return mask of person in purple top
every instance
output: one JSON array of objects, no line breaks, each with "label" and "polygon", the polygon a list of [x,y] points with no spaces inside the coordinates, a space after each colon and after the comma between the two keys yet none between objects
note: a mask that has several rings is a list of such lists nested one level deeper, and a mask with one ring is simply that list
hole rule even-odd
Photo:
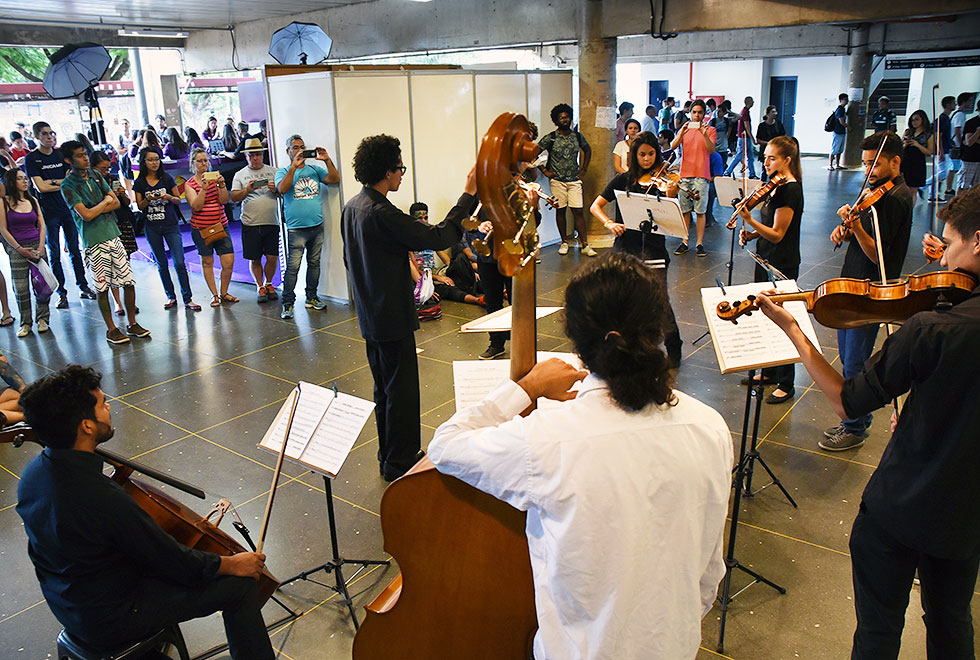
[{"label": "person in purple top", "polygon": [[[6,172],[4,176],[5,194],[0,209],[0,233],[4,240],[4,246],[9,258],[14,288],[20,316],[20,327],[17,334],[21,339],[30,333],[32,324],[32,307],[30,289],[30,263],[44,258],[45,226],[41,207],[31,194],[29,179],[25,171],[14,169]],[[50,291],[47,295],[37,296],[37,323],[39,332],[46,332],[48,328]],[[6,283],[0,273],[0,301],[3,311],[3,318],[0,325],[9,325],[14,323],[8,306]]]}]

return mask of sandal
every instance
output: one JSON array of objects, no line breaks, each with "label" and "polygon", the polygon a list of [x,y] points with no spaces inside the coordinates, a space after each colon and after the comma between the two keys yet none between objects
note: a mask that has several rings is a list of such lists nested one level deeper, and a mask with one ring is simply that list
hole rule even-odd
[{"label": "sandal", "polygon": [[8,314],[0,318],[0,327],[4,327],[9,326],[13,324],[15,320],[13,316]]},{"label": "sandal", "polygon": [[239,302],[239,298],[238,298],[227,293],[221,295],[221,302],[235,303]]},{"label": "sandal", "polygon": [[214,308],[220,307],[222,301],[220,297],[218,295],[214,295],[212,300],[210,304],[211,307]]}]

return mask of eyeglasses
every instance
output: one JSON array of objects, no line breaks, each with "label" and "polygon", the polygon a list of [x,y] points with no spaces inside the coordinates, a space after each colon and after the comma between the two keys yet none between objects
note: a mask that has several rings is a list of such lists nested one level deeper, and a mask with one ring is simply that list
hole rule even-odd
[{"label": "eyeglasses", "polygon": [[407,171],[407,167],[403,165],[399,166],[397,166],[393,168],[392,169],[393,173],[395,171],[399,171],[403,176]]}]

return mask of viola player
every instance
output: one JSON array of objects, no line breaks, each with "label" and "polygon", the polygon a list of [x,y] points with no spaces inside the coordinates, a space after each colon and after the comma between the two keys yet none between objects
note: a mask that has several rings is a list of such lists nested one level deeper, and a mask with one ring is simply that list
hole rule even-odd
[{"label": "viola player", "polygon": [[[900,171],[903,146],[901,139],[887,131],[868,136],[862,143],[862,160],[868,174],[868,193],[891,182],[892,188],[872,206],[877,216],[880,235],[875,233],[871,209],[861,214],[859,222],[836,226],[829,238],[838,245],[845,241],[849,243],[840,276],[881,282],[878,253],[879,246],[884,257],[884,271],[888,279],[900,277],[910,238],[914,201]],[[873,352],[879,325],[873,324],[862,327],[838,331],[838,347],[844,378],[851,378],[860,372],[865,362]],[[844,451],[862,446],[872,420],[869,413],[857,418],[846,418],[837,426],[824,431],[825,437],[818,442],[819,446],[826,451]],[[837,211],[842,220],[847,219],[851,211],[850,205],[844,205]]]},{"label": "viola player", "polygon": [[148,637],[176,623],[222,611],[231,657],[236,660],[272,660],[274,654],[260,609],[257,579],[263,570],[265,555],[249,552],[224,557],[183,546],[166,533],[120,486],[102,473],[103,462],[94,449],[114,435],[109,403],[101,387],[101,374],[80,365],[71,365],[30,385],[21,394],[20,401],[25,417],[45,449],[28,464],[19,483],[17,513],[21,516],[28,539],[28,551],[49,608],[72,638],[95,651],[111,650]]},{"label": "viola player", "polygon": [[[980,289],[975,289],[969,298],[952,308],[917,313],[888,338],[860,372],[842,378],[808,340],[790,313],[764,295],[758,296],[759,307],[791,338],[815,383],[841,418],[858,418],[890,403],[895,397],[909,393],[880,462],[865,489],[849,542],[851,555],[857,623],[851,660],[892,660],[897,658],[913,579],[918,571],[927,635],[927,656],[931,659],[971,659],[975,657],[971,604],[980,564],[980,479],[980,447],[975,438],[980,424],[980,381],[975,377],[980,367]],[[980,280],[980,187],[955,197],[938,214],[945,222],[943,238],[947,246],[940,260],[944,268],[967,272]]]}]

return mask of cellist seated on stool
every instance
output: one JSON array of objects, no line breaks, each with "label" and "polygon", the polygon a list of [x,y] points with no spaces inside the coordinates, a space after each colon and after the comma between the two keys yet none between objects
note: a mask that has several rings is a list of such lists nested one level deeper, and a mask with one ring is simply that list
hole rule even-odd
[{"label": "cellist seated on stool", "polygon": [[[505,381],[480,404],[458,412],[437,430],[427,452],[436,468],[527,512],[526,531],[533,575],[538,628],[533,644],[534,658],[614,659],[695,658],[701,638],[701,618],[709,611],[725,571],[722,549],[733,465],[733,441],[721,414],[672,387],[668,358],[660,347],[668,317],[667,293],[660,278],[635,257],[613,251],[576,274],[565,289],[566,331],[588,373],[555,359],[538,364],[519,382]],[[539,396],[567,403],[519,416]],[[582,379],[578,395],[568,389]]]},{"label": "cellist seated on stool", "polygon": [[257,581],[264,564],[264,554],[244,553],[225,557],[184,547],[165,532],[121,487],[102,473],[103,462],[94,449],[114,435],[109,404],[101,388],[101,375],[90,368],[71,365],[28,386],[19,397],[24,416],[46,448],[28,464],[19,482],[17,512],[23,520],[30,554],[44,596],[54,616],[74,638],[95,649],[112,648],[147,637],[176,623],[222,611],[232,659],[271,659],[275,656],[261,615]]}]

